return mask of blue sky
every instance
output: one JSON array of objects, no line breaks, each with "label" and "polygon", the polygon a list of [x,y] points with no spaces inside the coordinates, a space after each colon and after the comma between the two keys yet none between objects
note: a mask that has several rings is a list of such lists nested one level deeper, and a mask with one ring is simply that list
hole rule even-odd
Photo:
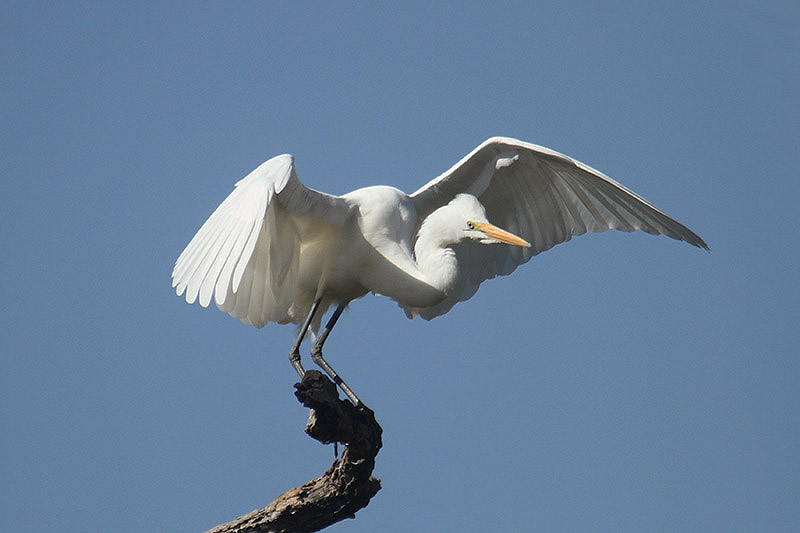
[{"label": "blue sky", "polygon": [[800,191],[800,39],[800,8],[793,2],[744,3],[552,2],[375,5],[371,3],[4,3],[0,9],[0,106],[2,117],[0,271],[6,306],[0,374],[0,515],[7,528],[32,532],[47,523],[62,531],[200,531],[265,505],[278,494],[323,472],[334,453],[302,434],[306,413],[291,395],[296,376],[287,359],[293,327],[249,328],[217,310],[188,305],[169,288],[172,265],[180,251],[237,180],[274,154],[291,152],[305,184],[334,194],[381,182],[412,192],[493,134],[516,137],[564,152],[610,175],[692,228],[710,244],[711,254],[662,237],[614,232],[581,237],[536,257],[511,276],[485,283],[474,297],[435,321],[407,320],[393,301],[371,296],[352,304],[326,346],[327,357],[376,413],[385,435],[376,470],[385,487],[365,510],[329,531],[514,531],[526,530],[788,531],[800,529],[800,455],[796,204]]}]

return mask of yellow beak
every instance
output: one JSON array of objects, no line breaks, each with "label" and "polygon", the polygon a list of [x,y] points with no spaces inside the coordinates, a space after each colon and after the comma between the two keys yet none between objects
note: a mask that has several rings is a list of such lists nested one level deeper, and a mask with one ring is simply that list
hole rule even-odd
[{"label": "yellow beak", "polygon": [[526,247],[530,247],[530,243],[519,237],[509,232],[495,226],[489,223],[473,222],[472,224],[490,238],[503,243]]}]

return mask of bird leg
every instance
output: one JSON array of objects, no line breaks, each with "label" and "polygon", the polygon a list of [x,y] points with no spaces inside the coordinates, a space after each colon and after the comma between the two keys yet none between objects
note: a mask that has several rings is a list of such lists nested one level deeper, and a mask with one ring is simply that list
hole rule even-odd
[{"label": "bird leg", "polygon": [[302,325],[298,336],[292,347],[289,355],[290,361],[298,373],[301,379],[303,378],[305,371],[301,363],[300,346],[309,328],[313,318],[319,307],[321,302],[321,298],[314,301],[311,307],[311,309],[306,319]]},{"label": "bird leg", "polygon": [[327,362],[323,357],[322,352],[322,347],[330,332],[347,305],[345,304],[340,304],[333,313],[328,322],[316,340],[311,349],[311,357],[314,362],[323,369],[351,400],[356,407],[361,407],[363,404],[350,388]]}]

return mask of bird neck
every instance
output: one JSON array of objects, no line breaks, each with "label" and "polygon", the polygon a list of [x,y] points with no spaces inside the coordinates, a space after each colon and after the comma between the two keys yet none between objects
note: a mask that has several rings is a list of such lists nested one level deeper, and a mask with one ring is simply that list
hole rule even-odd
[{"label": "bird neck", "polygon": [[446,294],[454,288],[458,273],[458,265],[455,251],[450,247],[451,243],[446,242],[433,231],[426,232],[424,224],[419,233],[414,248],[416,262],[427,283]]}]

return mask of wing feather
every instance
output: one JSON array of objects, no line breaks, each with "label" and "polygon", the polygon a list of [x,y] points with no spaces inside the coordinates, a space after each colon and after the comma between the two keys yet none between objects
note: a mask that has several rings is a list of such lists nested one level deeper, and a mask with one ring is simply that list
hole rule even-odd
[{"label": "wing feather", "polygon": [[177,280],[177,290],[182,294],[193,279],[193,275],[197,270],[209,248],[210,244],[214,242],[222,230],[222,226],[211,228],[200,228],[205,230],[195,235],[190,244],[176,263],[173,273],[173,286]]},{"label": "wing feather", "polygon": [[477,196],[483,205],[491,222],[520,236],[532,243],[530,248],[499,245],[483,246],[467,242],[455,246],[462,278],[445,301],[431,308],[420,311],[421,317],[432,318],[446,312],[456,303],[472,296],[482,281],[510,273],[533,256],[581,234],[617,229],[623,231],[641,230],[653,234],[662,234],[707,250],[706,242],[688,228],[670,217],[646,200],[595,169],[550,149],[509,138],[495,137],[487,140],[443,174],[431,181],[411,195],[421,222],[432,212],[448,203],[457,193],[468,192]]},{"label": "wing feather", "polygon": [[[233,276],[234,268],[236,267],[238,258],[241,258],[249,235],[255,223],[251,220],[242,220],[236,233],[237,234],[227,259],[221,269],[214,288],[215,302],[217,306],[221,306],[225,304],[227,293],[227,287],[231,284],[231,280]],[[238,288],[239,284],[235,279],[231,286]]]},{"label": "wing feather", "polygon": [[186,288],[186,299],[192,303],[197,300],[202,282],[207,275],[213,260],[224,243],[227,229],[225,226],[221,226],[218,230],[211,234],[200,243],[201,252],[194,257],[193,266]]},{"label": "wing feather", "polygon": [[179,296],[184,295],[188,303],[198,302],[205,308],[213,300],[220,309],[248,324],[261,327],[272,321],[286,321],[295,296],[298,275],[300,251],[304,239],[311,239],[314,235],[304,234],[301,228],[306,227],[308,233],[325,224],[340,226],[347,220],[350,208],[342,198],[325,194],[306,187],[297,178],[292,155],[282,155],[270,159],[238,182],[229,196],[219,205],[178,257],[172,275],[172,285]]},{"label": "wing feather", "polygon": [[[199,290],[199,301],[201,306],[206,307],[209,305],[220,274],[225,264],[228,260],[232,249],[238,236],[239,229],[243,225],[241,221],[237,220],[233,220],[224,234],[224,239],[217,248],[212,264],[209,267],[201,283]],[[211,252],[208,257],[213,256]]]},{"label": "wing feather", "polygon": [[254,250],[253,255],[255,259],[254,265],[251,271],[252,280],[249,301],[246,318],[248,325],[253,325],[261,322],[261,307],[263,302],[264,294],[268,280],[266,275],[270,274],[266,268],[266,260],[268,251],[266,234],[263,230],[259,235],[259,240]]}]

